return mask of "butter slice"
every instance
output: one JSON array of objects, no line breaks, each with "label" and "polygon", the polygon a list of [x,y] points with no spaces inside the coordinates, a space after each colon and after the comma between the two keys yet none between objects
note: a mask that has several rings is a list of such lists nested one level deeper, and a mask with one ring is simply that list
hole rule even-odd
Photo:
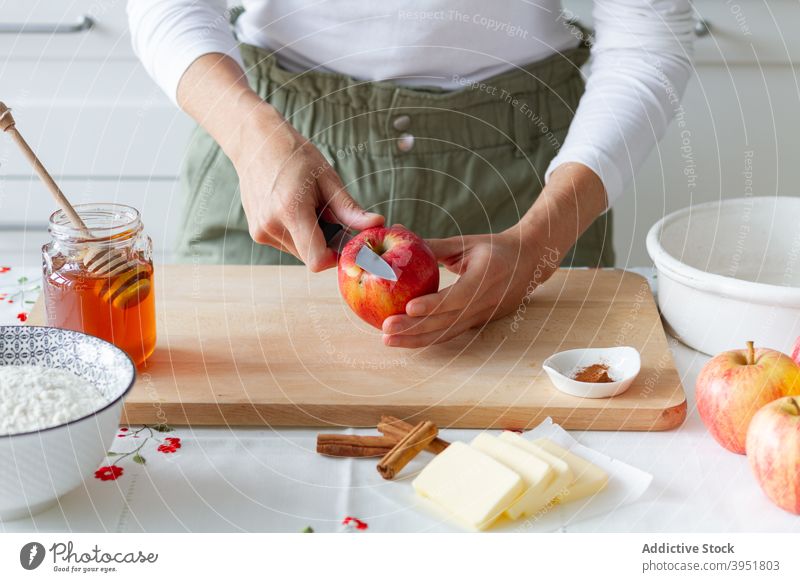
[{"label": "butter slice", "polygon": [[569,485],[565,494],[560,497],[560,502],[566,503],[594,495],[604,489],[608,481],[608,476],[603,470],[577,455],[545,438],[541,438],[532,442],[551,454],[564,460],[571,468],[573,475],[573,482]]},{"label": "butter slice", "polygon": [[525,483],[525,490],[516,501],[506,509],[506,514],[512,519],[516,519],[523,515],[531,515],[536,512],[553,497],[545,498],[548,490],[556,475],[551,466],[543,460],[514,445],[489,434],[482,433],[472,441],[471,446],[489,455],[520,475]]},{"label": "butter slice", "polygon": [[[499,438],[535,456],[549,464],[555,473],[555,476],[543,492],[539,500],[539,506],[534,509],[533,505],[523,514],[527,516],[533,515],[532,508],[534,512],[539,512],[553,502],[555,498],[566,493],[574,478],[573,472],[566,461],[552,454],[538,445],[525,439],[518,434],[508,431],[502,432]],[[510,518],[515,519],[520,515],[513,515],[514,506],[507,512]]]},{"label": "butter slice", "polygon": [[515,472],[489,456],[461,442],[454,442],[430,461],[412,483],[416,492],[422,496],[430,499],[464,523],[478,529],[485,529],[524,491],[523,479]]}]

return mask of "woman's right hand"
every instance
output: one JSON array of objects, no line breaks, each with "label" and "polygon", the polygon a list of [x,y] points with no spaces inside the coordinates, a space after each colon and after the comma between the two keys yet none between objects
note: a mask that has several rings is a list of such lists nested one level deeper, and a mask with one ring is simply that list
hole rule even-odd
[{"label": "woman's right hand", "polygon": [[241,152],[233,161],[240,179],[241,196],[251,235],[256,242],[272,246],[297,256],[314,272],[334,266],[336,262],[336,253],[328,247],[318,223],[319,216],[328,222],[341,224],[348,228],[359,230],[383,224],[383,217],[377,214],[366,212],[349,194],[332,166],[313,144],[298,132],[267,103],[252,114],[252,122],[243,133]]},{"label": "woman's right hand", "polygon": [[242,70],[234,60],[224,55],[212,53],[198,58],[186,71],[180,81],[177,98],[180,105],[213,136],[234,164],[240,181],[241,197],[251,236],[258,243],[272,246],[299,257],[314,273],[336,265],[336,254],[328,248],[318,222],[320,216],[328,222],[337,223],[356,231],[383,224],[383,216],[365,211],[349,194],[331,165],[318,150],[270,105],[262,100],[249,86]]}]

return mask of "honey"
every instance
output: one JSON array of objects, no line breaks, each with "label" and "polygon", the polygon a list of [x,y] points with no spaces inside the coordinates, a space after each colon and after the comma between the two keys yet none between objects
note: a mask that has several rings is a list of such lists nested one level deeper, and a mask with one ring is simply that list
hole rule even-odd
[{"label": "honey", "polygon": [[[51,217],[51,232],[54,240],[43,248],[44,260],[43,288],[48,325],[88,333],[110,342],[126,352],[138,367],[153,353],[156,343],[156,331],[154,277],[150,239],[141,233],[141,223],[134,208],[111,205],[94,205],[94,212],[79,207],[75,207],[97,238],[89,241],[69,238],[73,233],[65,226],[53,228],[53,219],[58,220],[58,212]],[[113,249],[113,253],[122,253],[125,259],[125,268],[99,274],[86,266],[82,260],[88,248]],[[98,220],[105,215],[106,223]],[[106,207],[114,207],[110,212]]]},{"label": "honey", "polygon": [[44,280],[44,288],[48,325],[56,327],[80,331],[99,337],[114,344],[126,352],[137,366],[145,361],[154,351],[156,338],[155,319],[155,305],[153,287],[153,266],[147,262],[137,262],[137,267],[113,277],[94,277],[81,265],[65,263]]}]

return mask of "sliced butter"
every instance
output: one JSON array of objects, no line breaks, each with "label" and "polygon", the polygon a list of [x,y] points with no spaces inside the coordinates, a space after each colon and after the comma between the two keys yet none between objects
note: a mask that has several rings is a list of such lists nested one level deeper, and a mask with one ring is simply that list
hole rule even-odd
[{"label": "sliced butter", "polygon": [[501,434],[499,438],[544,461],[553,469],[555,475],[536,502],[523,510],[515,504],[506,512],[511,519],[516,519],[523,515],[530,516],[547,508],[556,497],[565,495],[574,478],[573,472],[566,461],[552,454],[540,446],[525,439],[516,433],[506,431]]},{"label": "sliced butter", "polygon": [[516,519],[523,515],[531,515],[547,504],[553,496],[546,498],[549,489],[556,476],[555,471],[547,462],[510,443],[488,434],[482,433],[471,442],[472,447],[485,453],[514,471],[521,476],[525,484],[525,490],[518,499],[506,509],[506,514],[512,519]]},{"label": "sliced butter", "polygon": [[560,502],[565,503],[594,495],[604,489],[608,481],[608,476],[603,470],[570,451],[559,446],[545,438],[541,438],[532,442],[551,454],[566,461],[573,473],[573,481],[568,487],[566,493],[559,497]]},{"label": "sliced butter", "polygon": [[427,464],[412,484],[417,493],[431,500],[465,524],[480,529],[488,527],[524,490],[523,479],[515,472],[489,456],[460,442],[454,442]]}]

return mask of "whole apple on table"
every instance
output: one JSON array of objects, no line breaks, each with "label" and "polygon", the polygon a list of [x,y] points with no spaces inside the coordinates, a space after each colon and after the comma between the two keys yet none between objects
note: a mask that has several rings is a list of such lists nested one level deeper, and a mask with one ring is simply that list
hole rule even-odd
[{"label": "whole apple on table", "polygon": [[798,357],[799,339],[792,358],[775,350],[754,348],[753,342],[748,342],[747,349],[724,352],[708,362],[699,375],[696,387],[697,405],[701,418],[711,434],[723,447],[736,453],[746,454],[756,479],[768,497],[779,507],[796,514],[800,514],[800,397],[800,362]]},{"label": "whole apple on table", "polygon": [[751,421],[747,436],[746,444],[748,460],[755,476],[766,495],[779,507],[795,514],[800,514],[800,400],[796,397],[784,397],[769,403],[758,411]]},{"label": "whole apple on table", "polygon": [[[377,227],[364,230],[346,244],[339,259],[338,268],[338,282],[341,295],[353,311],[366,322],[381,330],[384,319],[390,316],[405,313],[406,304],[414,298],[437,292],[439,284],[439,272],[438,263],[432,251],[422,238],[400,225],[396,225],[389,228]],[[363,270],[355,263],[359,250],[365,245],[382,258],[392,267],[398,281],[387,280]]]},{"label": "whole apple on table", "polygon": [[696,397],[698,412],[712,436],[725,448],[735,453],[744,454],[748,427],[753,416],[765,405],[783,396],[800,395],[800,367],[788,356],[775,350],[762,348],[755,349],[752,342],[748,342],[747,349],[724,352],[711,359],[703,368],[696,382]]}]

